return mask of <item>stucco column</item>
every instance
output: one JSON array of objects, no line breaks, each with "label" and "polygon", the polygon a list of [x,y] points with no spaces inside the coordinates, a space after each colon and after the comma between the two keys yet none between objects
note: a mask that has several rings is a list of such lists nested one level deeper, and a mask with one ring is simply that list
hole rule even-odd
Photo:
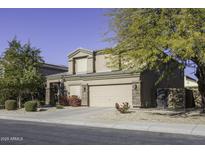
[{"label": "stucco column", "polygon": [[93,57],[89,57],[87,60],[87,73],[93,73]]},{"label": "stucco column", "polygon": [[140,91],[141,93],[141,86],[140,88],[141,82],[135,82],[133,83],[132,84],[132,103],[133,107],[141,107],[141,102],[140,95],[141,97]]},{"label": "stucco column", "polygon": [[74,67],[73,64],[73,60],[69,60],[68,64],[69,62],[69,66],[68,69],[69,67],[68,72],[71,74],[75,73],[73,72],[74,70],[73,71]]},{"label": "stucco column", "polygon": [[82,94],[81,92],[82,100],[82,105],[84,106],[88,106],[88,94],[89,96],[88,89],[88,85],[82,85],[82,92],[81,90]]},{"label": "stucco column", "polygon": [[46,91],[46,104],[50,104],[50,82],[47,82]]}]

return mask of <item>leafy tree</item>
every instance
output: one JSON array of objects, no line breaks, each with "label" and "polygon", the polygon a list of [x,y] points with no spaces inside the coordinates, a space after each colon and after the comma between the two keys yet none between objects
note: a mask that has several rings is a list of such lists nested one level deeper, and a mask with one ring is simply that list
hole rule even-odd
[{"label": "leafy tree", "polygon": [[[112,64],[116,65],[116,64],[121,56],[122,68],[136,71],[137,70],[153,69],[158,70],[174,59],[179,63],[178,67],[183,70],[186,67],[193,67],[197,70],[195,74],[198,79],[198,88],[202,98],[202,107],[204,113],[205,99],[205,9],[115,9],[109,13],[111,18],[112,30],[116,35],[111,40],[118,44],[113,48],[105,51],[112,54]],[[172,72],[172,68],[167,67],[161,75],[166,77],[167,72]]]},{"label": "leafy tree", "polygon": [[21,107],[22,99],[22,95],[25,94],[29,94],[33,95],[37,90],[37,89],[43,85],[44,79],[41,75],[39,71],[39,69],[43,61],[42,57],[40,55],[41,51],[40,50],[33,47],[32,48],[29,42],[23,45],[15,38],[10,42],[9,41],[9,46],[3,54],[3,55],[0,61],[0,65],[1,65],[4,71],[3,72],[3,76],[1,79],[0,86],[1,84],[2,89],[7,89],[11,90],[17,94],[19,107]]}]

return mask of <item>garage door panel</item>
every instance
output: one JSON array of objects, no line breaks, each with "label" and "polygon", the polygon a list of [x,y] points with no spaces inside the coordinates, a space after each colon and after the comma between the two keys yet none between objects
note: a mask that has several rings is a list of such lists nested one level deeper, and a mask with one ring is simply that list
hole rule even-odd
[{"label": "garage door panel", "polygon": [[130,105],[132,101],[132,85],[108,85],[106,86],[90,86],[89,90],[90,100],[90,106],[108,107],[114,107],[115,105],[115,103],[128,102]]}]

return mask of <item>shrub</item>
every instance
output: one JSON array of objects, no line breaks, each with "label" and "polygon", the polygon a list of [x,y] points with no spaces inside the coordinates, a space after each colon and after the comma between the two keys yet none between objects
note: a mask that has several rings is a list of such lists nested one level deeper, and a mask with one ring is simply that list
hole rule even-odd
[{"label": "shrub", "polygon": [[60,99],[60,105],[67,106],[69,106],[69,100],[67,96],[61,96]]},{"label": "shrub", "polygon": [[16,96],[17,97],[15,92],[11,90],[5,89],[0,88],[0,105],[3,106],[5,105],[6,100],[16,100]]},{"label": "shrub", "polygon": [[37,109],[38,101],[27,101],[24,105],[26,111],[30,112],[37,111]]},{"label": "shrub", "polygon": [[64,109],[64,106],[60,105],[56,105],[56,109]]},{"label": "shrub", "polygon": [[4,106],[5,104],[5,100],[2,98],[0,98],[0,106]]},{"label": "shrub", "polygon": [[0,100],[0,109],[4,109],[5,107],[5,102],[1,102]]},{"label": "shrub", "polygon": [[115,108],[121,113],[129,113],[129,109],[130,109],[129,103],[125,102],[124,101],[121,105],[118,103],[115,104]]},{"label": "shrub", "polygon": [[38,107],[44,106],[45,105],[45,101],[38,101]]},{"label": "shrub", "polygon": [[81,100],[78,96],[74,95],[73,95],[69,97],[68,100],[69,101],[69,105],[74,107],[81,106]]},{"label": "shrub", "polygon": [[17,104],[16,100],[9,100],[5,101],[5,109],[10,110],[16,110],[17,108]]},{"label": "shrub", "polygon": [[56,106],[57,103],[56,102],[54,99],[51,99],[50,102],[50,106]]}]

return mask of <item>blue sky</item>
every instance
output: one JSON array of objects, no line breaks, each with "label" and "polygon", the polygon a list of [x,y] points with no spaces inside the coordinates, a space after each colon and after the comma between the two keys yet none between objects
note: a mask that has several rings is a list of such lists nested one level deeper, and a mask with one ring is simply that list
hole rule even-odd
[{"label": "blue sky", "polygon": [[23,42],[30,40],[33,46],[39,48],[43,51],[42,54],[46,62],[54,64],[67,65],[67,57],[68,53],[74,50],[79,47],[81,47],[95,50],[96,49],[101,49],[112,45],[104,41],[105,37],[104,33],[108,31],[109,24],[108,19],[105,15],[107,11],[106,9],[0,9],[0,55],[8,45],[8,40],[11,40],[15,36]]},{"label": "blue sky", "polygon": [[[63,65],[67,65],[67,55],[74,50],[79,47],[86,48],[94,50],[101,49],[112,46],[113,45],[103,40],[108,36],[103,35],[109,30],[109,18],[105,15],[109,9],[0,9],[0,55],[8,45],[8,41],[12,39],[15,36],[23,42],[30,40],[33,46],[39,48],[43,51],[42,55],[47,63]],[[193,69],[186,69],[186,73],[191,75],[193,77]]]}]

